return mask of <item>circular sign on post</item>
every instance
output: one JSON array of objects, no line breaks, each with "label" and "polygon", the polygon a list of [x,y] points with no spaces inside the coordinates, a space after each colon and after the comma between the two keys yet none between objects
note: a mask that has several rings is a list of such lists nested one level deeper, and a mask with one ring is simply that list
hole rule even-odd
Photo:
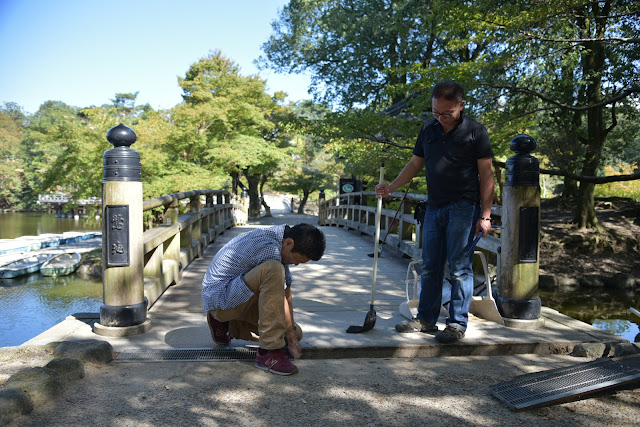
[{"label": "circular sign on post", "polygon": [[349,193],[354,191],[354,187],[353,184],[349,183],[347,183],[342,186],[342,191],[345,193]]}]

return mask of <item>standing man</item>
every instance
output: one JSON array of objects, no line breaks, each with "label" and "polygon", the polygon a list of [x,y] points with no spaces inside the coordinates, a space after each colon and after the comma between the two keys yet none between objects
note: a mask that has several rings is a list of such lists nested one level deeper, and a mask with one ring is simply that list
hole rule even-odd
[{"label": "standing man", "polygon": [[299,224],[293,227],[285,225],[257,229],[237,236],[220,249],[213,259],[203,280],[202,298],[213,340],[219,344],[228,345],[232,338],[254,341],[260,341],[255,366],[268,372],[280,375],[290,375],[298,372],[297,367],[288,359],[286,349],[295,358],[300,358],[302,350],[299,342],[303,333],[294,321],[289,264],[297,265],[311,260],[318,261],[323,255],[326,243],[322,231],[309,224]]},{"label": "standing man", "polygon": [[[421,291],[417,317],[395,326],[398,333],[413,332],[437,333],[435,337],[439,342],[448,343],[455,342],[464,337],[468,321],[468,313],[473,293],[472,257],[466,256],[465,251],[475,235],[481,231],[484,237],[491,229],[491,210],[494,194],[492,159],[493,155],[487,131],[483,126],[464,114],[464,91],[459,84],[451,81],[440,81],[432,89],[432,113],[434,117],[426,122],[420,130],[411,159],[391,184],[383,183],[376,187],[377,197],[386,197],[410,181],[425,165],[428,190],[428,203],[424,221],[422,260]],[[451,300],[445,330],[438,332],[437,323],[441,305],[444,270],[447,261],[451,276]]]}]

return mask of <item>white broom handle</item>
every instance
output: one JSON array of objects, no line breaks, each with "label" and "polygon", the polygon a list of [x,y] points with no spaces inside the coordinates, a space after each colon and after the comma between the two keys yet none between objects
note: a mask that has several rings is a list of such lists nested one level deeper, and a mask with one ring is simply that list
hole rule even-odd
[{"label": "white broom handle", "polygon": [[[376,226],[375,235],[374,260],[373,278],[371,300],[371,305],[375,304],[374,303],[376,282],[377,276],[377,268],[379,252],[380,225],[382,205],[382,197],[379,197],[377,201],[377,207],[375,221],[375,228]],[[379,184],[383,184],[384,180],[384,162],[381,162],[380,171]]]}]

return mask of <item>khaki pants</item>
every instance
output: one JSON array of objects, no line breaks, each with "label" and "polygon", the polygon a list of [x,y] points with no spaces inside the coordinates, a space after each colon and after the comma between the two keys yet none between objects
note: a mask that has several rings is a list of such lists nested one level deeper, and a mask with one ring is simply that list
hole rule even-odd
[{"label": "khaki pants", "polygon": [[[286,345],[285,340],[286,324],[284,299],[285,275],[284,265],[279,261],[271,260],[258,265],[243,276],[244,282],[255,293],[248,301],[236,307],[224,310],[211,310],[210,313],[218,320],[222,322],[229,321],[229,330],[231,337],[244,340],[254,341],[258,340],[261,348],[268,350],[280,349]],[[302,337],[302,330],[296,323],[295,328],[299,341]]]}]

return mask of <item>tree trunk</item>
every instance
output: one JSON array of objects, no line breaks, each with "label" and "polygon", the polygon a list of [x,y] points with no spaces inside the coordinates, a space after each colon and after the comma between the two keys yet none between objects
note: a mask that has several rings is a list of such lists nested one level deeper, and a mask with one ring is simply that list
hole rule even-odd
[{"label": "tree trunk", "polygon": [[[588,132],[586,144],[586,151],[582,171],[582,175],[596,176],[601,160],[604,141],[609,130],[605,126],[602,106],[597,106],[603,101],[602,82],[602,76],[606,66],[604,46],[603,41],[586,41],[582,52],[583,74],[587,80],[586,89],[586,96],[588,104],[592,106],[587,113],[587,128]],[[591,228],[602,229],[598,222],[595,212],[595,184],[582,182],[579,189],[578,205],[575,220],[579,229]],[[596,3],[591,5],[596,27],[596,38],[602,38],[605,34],[605,22],[602,18],[607,16],[610,3],[606,1],[603,9]],[[584,30],[590,30],[587,23]]]},{"label": "tree trunk", "polygon": [[568,202],[572,200],[578,200],[578,182],[573,179],[569,178],[565,176],[563,180],[564,184],[563,185],[563,191],[561,196],[564,201]]},{"label": "tree trunk", "polygon": [[266,202],[264,195],[264,185],[267,180],[265,175],[264,175],[260,181],[259,187],[260,199],[262,205],[265,209],[265,217],[272,217],[272,215],[270,207]]},{"label": "tree trunk", "polygon": [[300,202],[297,213],[300,214],[304,214],[304,210],[305,206],[310,194],[310,191],[307,189],[303,189],[303,197]]},{"label": "tree trunk", "polygon": [[251,175],[249,174],[247,169],[245,172],[249,187],[248,189],[249,197],[249,218],[255,218],[260,216],[260,210],[261,202],[260,204],[259,190],[260,174]]}]

